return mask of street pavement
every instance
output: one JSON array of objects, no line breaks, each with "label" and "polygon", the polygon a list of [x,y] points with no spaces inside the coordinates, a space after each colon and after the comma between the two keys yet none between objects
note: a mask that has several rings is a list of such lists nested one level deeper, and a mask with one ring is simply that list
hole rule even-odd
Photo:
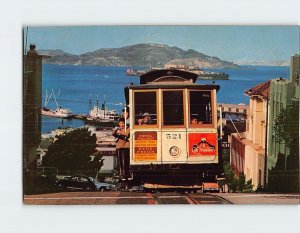
[{"label": "street pavement", "polygon": [[207,205],[214,204],[268,204],[295,205],[299,205],[299,195],[295,194],[270,194],[248,193],[222,193],[212,194],[194,193],[190,194],[186,193],[169,192],[165,193],[154,193],[132,192],[63,192],[59,193],[46,194],[32,195],[24,195],[24,204],[33,205],[94,205],[127,204],[133,204],[137,205],[142,204],[146,205],[151,204],[203,204]]}]

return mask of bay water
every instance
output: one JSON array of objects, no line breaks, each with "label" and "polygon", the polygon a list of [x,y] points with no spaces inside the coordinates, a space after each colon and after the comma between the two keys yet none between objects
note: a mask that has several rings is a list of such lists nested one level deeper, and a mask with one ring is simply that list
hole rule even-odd
[{"label": "bay water", "polygon": [[[125,73],[127,69],[132,69],[132,67],[110,67],[88,66],[56,65],[48,64],[43,64],[42,83],[42,94],[43,106],[45,105],[46,89],[49,96],[53,89],[57,102],[61,104],[63,108],[70,108],[74,114],[88,114],[90,107],[89,100],[92,99],[92,106],[96,106],[96,100],[98,95],[99,107],[105,99],[106,105],[110,110],[115,109],[120,113],[125,102],[124,91],[124,87],[131,83],[139,84],[139,77],[135,76],[129,76]],[[258,84],[274,78],[283,77],[289,79],[289,67],[285,66],[241,66],[241,69],[207,69],[205,70],[216,72],[223,72],[229,74],[229,80],[216,80],[215,83],[221,86],[218,94],[217,103],[236,104],[242,103],[249,104],[249,97],[244,95],[244,91]],[[79,127],[85,124],[83,121],[75,119],[61,119],[42,116],[42,133],[48,133],[60,127]],[[57,108],[53,95],[46,107],[53,109]],[[212,83],[212,80],[197,80],[197,84],[205,84]]]}]

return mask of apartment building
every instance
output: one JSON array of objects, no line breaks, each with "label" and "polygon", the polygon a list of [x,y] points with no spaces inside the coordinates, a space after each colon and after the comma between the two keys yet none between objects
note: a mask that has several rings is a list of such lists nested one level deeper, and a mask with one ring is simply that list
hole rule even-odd
[{"label": "apartment building", "polygon": [[230,163],[237,176],[241,172],[245,173],[246,180],[252,180],[253,188],[254,189],[261,185],[264,185],[266,142],[266,133],[268,109],[268,99],[270,88],[270,81],[267,81],[249,89],[244,93],[250,97],[250,104],[247,112],[246,133],[237,133],[233,134],[232,133]]}]

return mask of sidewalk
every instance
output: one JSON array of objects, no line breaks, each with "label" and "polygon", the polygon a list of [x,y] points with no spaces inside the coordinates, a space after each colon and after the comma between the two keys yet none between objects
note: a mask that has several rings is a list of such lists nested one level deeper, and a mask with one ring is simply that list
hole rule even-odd
[{"label": "sidewalk", "polygon": [[219,194],[214,194],[214,195],[222,197],[231,202],[234,204],[267,204],[278,205],[276,204],[285,205],[299,205],[300,203],[300,195],[298,194],[271,194],[265,193],[267,194],[259,193],[217,193]]}]

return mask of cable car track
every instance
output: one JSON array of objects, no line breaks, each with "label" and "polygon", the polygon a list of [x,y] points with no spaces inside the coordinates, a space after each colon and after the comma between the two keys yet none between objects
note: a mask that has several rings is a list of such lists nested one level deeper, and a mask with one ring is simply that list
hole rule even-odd
[{"label": "cable car track", "polygon": [[158,192],[154,193],[146,192],[148,193],[138,192],[62,192],[60,193],[45,194],[31,195],[24,195],[24,203],[27,204],[48,205],[67,204],[97,204],[133,204],[156,205],[169,205],[167,204],[176,205],[181,205],[216,204],[233,204],[220,196],[216,195],[197,193],[190,194],[177,192]]},{"label": "cable car track", "polygon": [[232,203],[225,199],[216,195],[208,194],[197,193],[193,194],[184,194],[176,192],[171,192],[173,193],[156,193],[152,194],[153,198],[156,201],[154,202],[161,205],[164,204],[193,204],[191,205],[197,204],[195,205],[202,204],[232,204]]}]

